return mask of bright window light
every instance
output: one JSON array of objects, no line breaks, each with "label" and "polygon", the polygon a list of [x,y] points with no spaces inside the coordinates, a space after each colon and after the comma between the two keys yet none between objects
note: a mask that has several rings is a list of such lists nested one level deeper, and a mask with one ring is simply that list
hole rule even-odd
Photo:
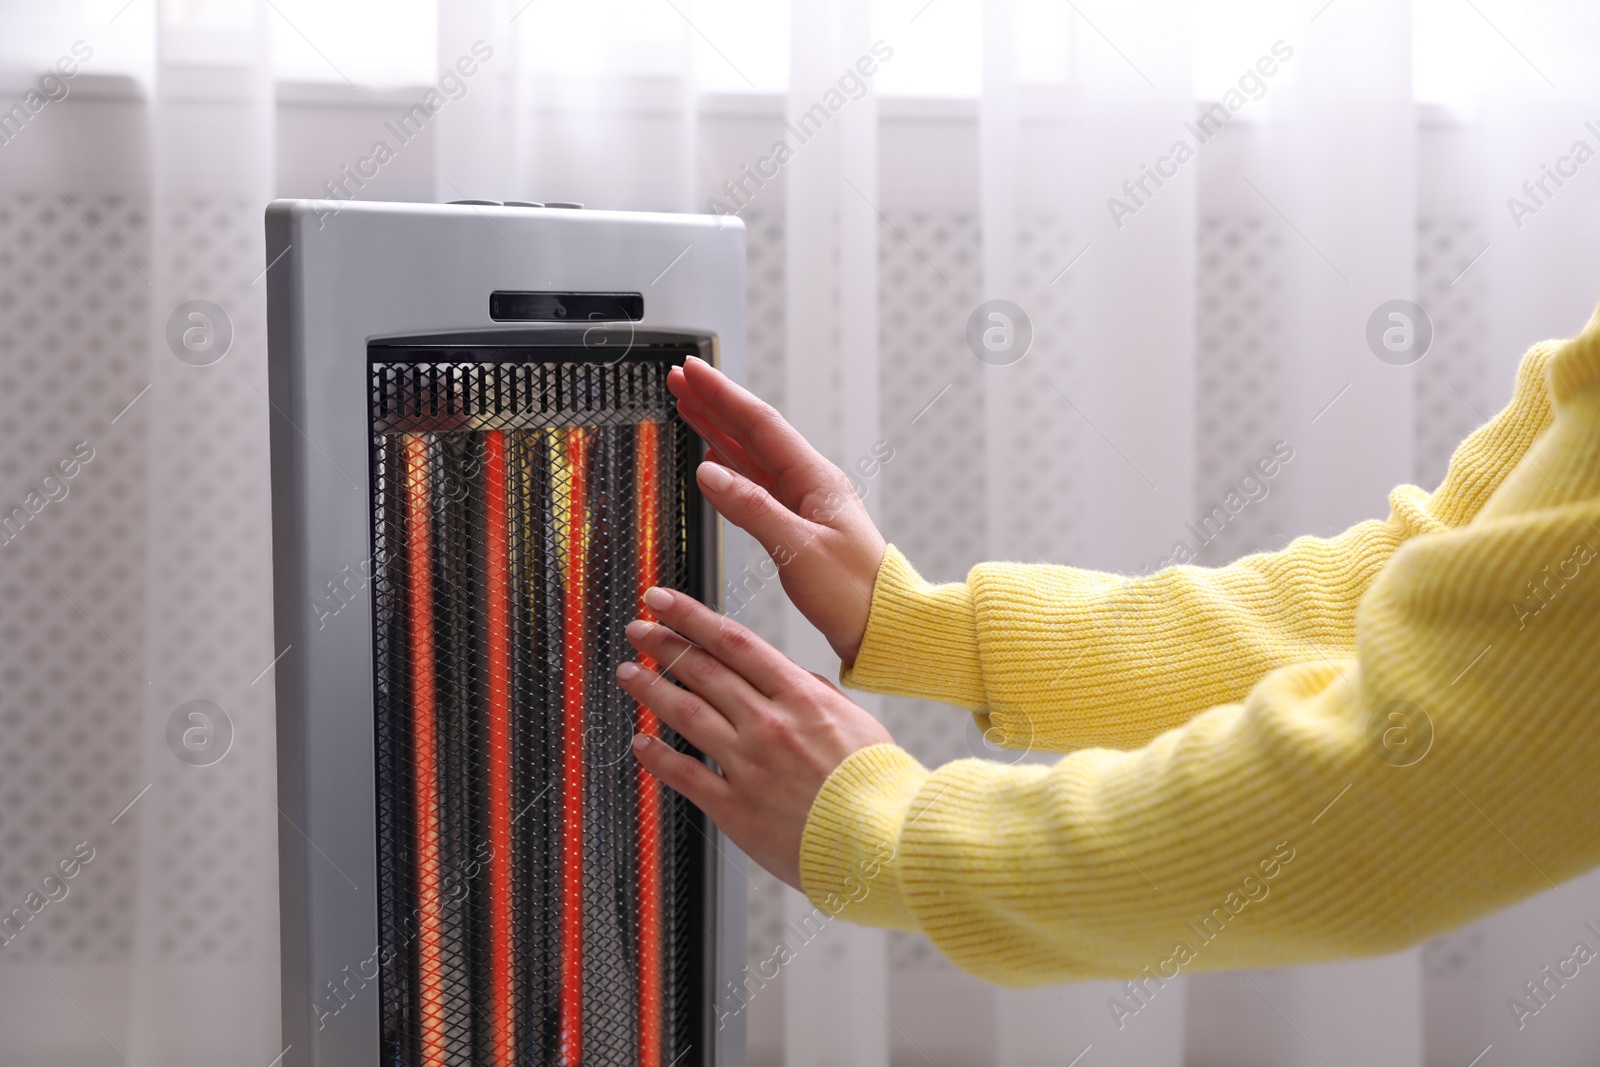
[{"label": "bright window light", "polygon": [[874,82],[883,95],[925,96],[977,96],[981,82],[981,42],[982,20],[981,0],[879,0],[874,9],[874,39],[882,39],[895,50],[892,60],[883,64]]},{"label": "bright window light", "polygon": [[[524,63],[534,72],[576,77],[681,76],[687,69],[699,91],[784,94],[789,76],[789,0],[530,0],[517,24]],[[1501,88],[1539,80],[1527,57],[1572,91],[1591,80],[1588,41],[1600,42],[1600,15],[1589,0],[1551,0],[1528,8],[1512,0],[1483,1],[1480,12],[1458,0],[1413,0],[1413,81],[1417,101],[1466,108]],[[438,4],[452,0],[271,0],[267,7],[275,74],[283,79],[382,85],[426,83],[436,77]],[[880,94],[901,96],[972,97],[981,92],[983,0],[841,0],[873,5],[873,33],[896,50],[875,80]],[[1303,29],[1300,12],[1276,0],[1191,0],[1192,78],[1197,99],[1215,99],[1275,40]],[[1062,84],[1083,76],[1085,62],[1098,62],[1099,41],[1082,26],[1082,16],[1062,0],[1016,0],[1017,76],[1023,84]],[[230,25],[240,18],[244,0],[167,0],[165,20],[186,26]],[[125,0],[61,0],[65,5],[120,6]],[[1520,52],[1507,45],[1505,34],[1520,42]]]},{"label": "bright window light", "polygon": [[1289,22],[1292,12],[1279,0],[1196,0],[1191,6],[1191,31],[1193,46],[1191,61],[1194,92],[1197,99],[1217,101],[1226,90],[1234,87],[1242,72],[1253,66],[1277,39],[1293,39]]},{"label": "bright window light", "polygon": [[1024,84],[1059,84],[1069,81],[1071,74],[1071,57],[1074,43],[1073,10],[1060,0],[1018,0],[1016,14],[1017,77]]},{"label": "bright window light", "polygon": [[1441,102],[1465,109],[1476,103],[1533,93],[1534,99],[1582,101],[1586,107],[1600,89],[1600,74],[1594,59],[1600,52],[1600,7],[1591,0],[1478,0],[1474,5],[1458,0],[1413,0],[1414,50],[1414,90],[1419,100]]},{"label": "bright window light", "polygon": [[559,4],[536,0],[529,19],[520,25],[522,54],[531,71],[570,78],[639,76],[677,78],[692,69],[696,86],[703,91],[783,93],[788,81],[788,4],[782,0],[595,0],[582,4]]},{"label": "bright window light", "polygon": [[565,76],[678,75],[685,69],[693,31],[689,22],[666,0],[592,0],[582,3],[553,3],[546,0],[536,0],[520,20],[523,61],[539,73]]},{"label": "bright window light", "polygon": [[255,23],[257,13],[251,0],[169,0],[160,6],[161,17],[166,25],[199,28],[236,30],[251,28]]},{"label": "bright window light", "polygon": [[1480,54],[1480,31],[1489,29],[1457,0],[1413,0],[1413,90],[1420,101],[1466,107],[1473,104],[1486,73],[1484,63],[1494,64],[1494,59]]},{"label": "bright window light", "polygon": [[435,0],[271,0],[268,11],[274,72],[279,79],[342,82],[375,86],[430,83],[437,75],[437,9]]},{"label": "bright window light", "polygon": [[785,93],[789,77],[789,35],[790,5],[784,0],[672,0],[693,22],[694,69],[696,82],[702,91]]}]

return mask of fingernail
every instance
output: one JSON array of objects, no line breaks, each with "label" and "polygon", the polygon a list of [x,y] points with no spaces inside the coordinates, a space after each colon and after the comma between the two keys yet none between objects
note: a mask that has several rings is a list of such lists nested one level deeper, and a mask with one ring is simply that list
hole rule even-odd
[{"label": "fingernail", "polygon": [[624,630],[630,640],[636,642],[646,637],[655,624],[649,621],[641,619],[636,619],[629,623]]},{"label": "fingernail", "polygon": [[650,740],[645,734],[635,734],[632,740],[632,746],[635,752],[642,752],[649,746]]},{"label": "fingernail", "polygon": [[623,682],[629,681],[640,673],[640,669],[637,664],[630,662],[624,662],[618,665],[616,672],[618,679]]},{"label": "fingernail", "polygon": [[727,469],[718,464],[711,462],[703,462],[698,469],[699,480],[706,489],[714,493],[724,492],[732,483],[732,475]]},{"label": "fingernail", "polygon": [[669,609],[673,603],[673,593],[659,587],[652,587],[645,592],[643,599],[648,606],[659,611]]}]

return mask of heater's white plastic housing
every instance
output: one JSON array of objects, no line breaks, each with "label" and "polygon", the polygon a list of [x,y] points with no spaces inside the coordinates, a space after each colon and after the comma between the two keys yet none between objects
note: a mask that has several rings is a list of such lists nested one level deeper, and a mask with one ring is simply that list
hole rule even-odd
[{"label": "heater's white plastic housing", "polygon": [[[275,600],[278,776],[284,1063],[301,1067],[379,1067],[379,1000],[371,972],[378,943],[372,586],[362,566],[372,555],[369,344],[380,341],[520,344],[531,339],[586,345],[607,356],[649,337],[687,338],[737,380],[745,376],[744,227],[736,218],[506,206],[279,200],[266,210]],[[745,882],[737,849],[719,838],[708,850],[707,1011],[744,965]],[[505,322],[490,317],[491,292],[641,294],[642,318],[620,323]],[[690,1058],[717,1067],[743,1067],[743,1016],[705,1019],[705,1047]],[[738,541],[723,543],[714,520],[703,524],[713,540],[704,596],[718,605],[723,573],[739,573]]]}]

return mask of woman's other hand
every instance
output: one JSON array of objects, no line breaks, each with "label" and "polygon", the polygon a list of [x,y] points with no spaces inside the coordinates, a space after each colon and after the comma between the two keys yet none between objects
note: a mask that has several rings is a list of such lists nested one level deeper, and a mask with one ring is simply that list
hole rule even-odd
[{"label": "woman's other hand", "polygon": [[749,532],[776,562],[784,589],[797,608],[822,633],[844,664],[854,662],[865,632],[873,588],[886,545],[844,472],[825,459],[774,409],[703,361],[691,357],[682,368],[672,368],[667,382],[683,417],[709,444],[712,459],[700,467],[696,478],[705,497],[731,522]]},{"label": "woman's other hand", "polygon": [[626,635],[636,649],[688,686],[683,689],[637,663],[620,664],[617,677],[623,689],[715,762],[720,772],[654,738],[641,735],[633,740],[637,758],[652,775],[690,800],[750,857],[791,886],[801,889],[799,861],[802,836],[812,804],[828,776],[853,752],[892,739],[883,725],[827,681],[799,667],[746,628],[681,593],[652,588],[644,600],[659,622],[630,622]]}]

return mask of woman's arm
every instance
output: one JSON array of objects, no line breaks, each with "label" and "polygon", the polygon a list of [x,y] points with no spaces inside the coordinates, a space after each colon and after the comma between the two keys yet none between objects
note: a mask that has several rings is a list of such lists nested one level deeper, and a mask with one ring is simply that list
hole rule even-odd
[{"label": "woman's arm", "polygon": [[1213,705],[1240,701],[1261,676],[1290,664],[1354,655],[1356,605],[1377,574],[1408,539],[1467,524],[1551,420],[1544,370],[1558,342],[1546,342],[1524,356],[1512,401],[1457,449],[1443,484],[1431,495],[1407,485],[1393,491],[1389,518],[1364,522],[1332,538],[1300,538],[1279,552],[1253,555],[1221,568],[1177,566],[1137,578],[1067,567],[994,563],[975,567],[965,582],[930,586],[877,531],[845,478],[772,409],[703,362],[692,361],[668,379],[683,414],[710,443],[714,462],[701,465],[700,486],[726,518],[750,532],[777,562],[785,591],[848,665],[841,680],[858,688],[937,699],[973,710],[990,740],[1014,747],[1066,750],[1087,744],[1137,746]]},{"label": "woman's arm", "polygon": [[636,746],[644,767],[701,807],[735,842],[784,879],[800,882],[820,910],[862,922],[921,930],[960,965],[991,980],[1015,984],[1130,976],[1148,991],[1186,971],[1276,965],[1394,950],[1553,885],[1600,863],[1600,688],[1591,663],[1600,641],[1600,329],[1564,347],[1549,365],[1555,421],[1465,525],[1410,540],[1372,584],[1356,615],[1354,657],[1289,665],[1260,680],[1241,701],[1208,709],[1135,750],[1080,749],[1049,768],[964,760],[929,772],[884,738],[874,719],[736,624],[679,594],[648,597],[662,624],[630,626],[629,637],[657,662],[681,659],[682,690],[628,664],[619,673],[627,690],[715,760],[717,770],[650,739]]},{"label": "woman's arm", "polygon": [[802,880],[817,906],[863,921],[922,930],[960,965],[993,981],[1030,983],[1277,965],[1396,950],[1572,877],[1600,863],[1600,692],[1592,661],[1600,640],[1600,334],[1589,333],[1560,354],[1550,370],[1558,418],[1470,524],[1407,543],[1373,584],[1358,613],[1354,659],[1299,663],[1264,677],[1240,702],[1212,708],[1134,751],[1083,749],[1046,768],[962,760],[929,773],[898,748],[882,744],[855,753],[829,778],[811,811],[803,838]]},{"label": "woman's arm", "polygon": [[1557,342],[1534,347],[1524,358],[1512,402],[1458,447],[1442,486],[1431,495],[1410,485],[1392,491],[1388,519],[1363,522],[1332,538],[1301,537],[1280,551],[1249,556],[1222,568],[1175,566],[1138,578],[1061,566],[992,563],[975,566],[964,583],[929,585],[891,545],[874,583],[870,614],[856,660],[842,675],[847,686],[943,701],[973,710],[988,738],[1005,746],[1063,751],[1087,745],[1136,746],[1216,705],[1241,701],[1262,676],[1290,664],[1352,657],[1356,649],[1356,605],[1378,574],[1409,539],[1461,527],[1473,518],[1551,419],[1544,371]]}]

